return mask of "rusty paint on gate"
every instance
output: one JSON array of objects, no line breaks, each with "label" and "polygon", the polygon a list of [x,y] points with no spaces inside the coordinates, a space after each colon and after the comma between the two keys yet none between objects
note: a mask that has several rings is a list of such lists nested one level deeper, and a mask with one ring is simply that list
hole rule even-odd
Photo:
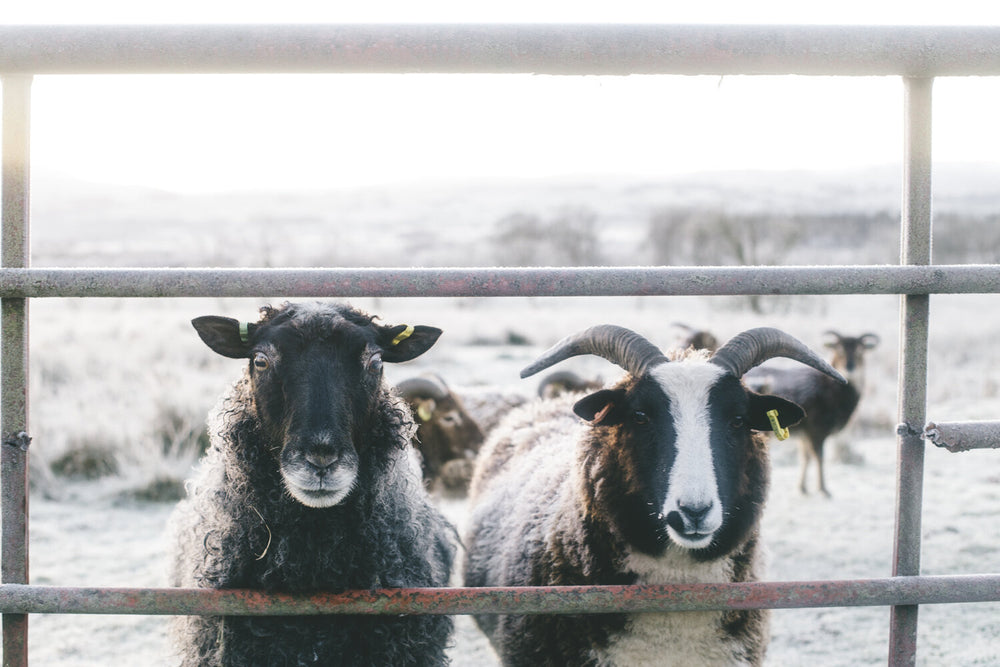
[{"label": "rusty paint on gate", "polygon": [[386,589],[305,595],[271,594],[259,591],[168,588],[70,588],[11,584],[0,586],[0,613],[126,614],[183,615],[448,614],[513,613],[517,614],[681,612],[733,609],[910,605],[943,603],[1000,601],[1000,575],[963,575],[806,582],[762,582],[731,584],[687,584],[652,586],[559,586],[551,587]]}]

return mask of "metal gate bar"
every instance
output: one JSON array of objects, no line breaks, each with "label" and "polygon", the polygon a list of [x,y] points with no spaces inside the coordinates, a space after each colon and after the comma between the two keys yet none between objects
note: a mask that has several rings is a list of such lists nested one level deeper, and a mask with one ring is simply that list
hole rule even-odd
[{"label": "metal gate bar", "polygon": [[[0,449],[0,484],[3,531],[0,543],[0,580],[5,584],[28,584],[28,451],[22,445],[28,429],[28,299],[4,296],[0,301],[0,390],[3,396],[0,411],[0,434],[4,435]],[[26,267],[29,263],[29,160],[30,76],[15,76],[2,78],[2,219],[0,263],[4,269]],[[2,615],[4,666],[27,666],[27,642],[28,618],[25,614],[6,614]]]},{"label": "metal gate bar", "polygon": [[573,613],[660,612],[771,608],[802,608],[906,605],[1000,601],[1000,574],[901,577],[860,580],[611,586],[556,586],[492,588],[412,588],[303,595],[272,594],[251,590],[224,590],[181,588],[102,588],[0,585],[0,608],[5,612],[77,614],[132,614],[155,615],[192,614],[258,615],[379,614]]},{"label": "metal gate bar", "polygon": [[381,25],[352,25],[0,26],[0,72],[34,74],[211,73],[416,73],[521,73],[574,75],[678,74],[689,75],[784,75],[939,76],[1000,75],[1000,27],[789,26],[601,25]]},{"label": "metal gate bar", "polygon": [[944,448],[953,453],[967,451],[974,449],[1000,448],[1000,421],[972,421],[970,422],[928,422],[924,428],[923,437],[939,447]]},{"label": "metal gate bar", "polygon": [[[896,507],[892,576],[917,576],[920,568],[922,498],[923,494],[924,444],[922,438],[922,427],[925,421],[929,308],[929,295],[910,294],[902,297],[900,320],[899,414]],[[931,260],[931,96],[933,80],[908,78],[904,82],[905,117],[904,128],[904,185],[901,239],[901,265],[929,265]],[[900,665],[915,665],[916,652],[918,605],[892,607],[890,622],[890,663]]]},{"label": "metal gate bar", "polygon": [[65,269],[53,268],[15,269],[0,271],[0,297],[255,297],[276,296],[299,297],[357,297],[580,296],[699,296],[767,294],[771,295],[902,294],[909,295],[983,293],[1000,293],[1000,265],[889,266],[805,266],[555,268],[426,268],[290,269],[184,269],[176,268]]}]

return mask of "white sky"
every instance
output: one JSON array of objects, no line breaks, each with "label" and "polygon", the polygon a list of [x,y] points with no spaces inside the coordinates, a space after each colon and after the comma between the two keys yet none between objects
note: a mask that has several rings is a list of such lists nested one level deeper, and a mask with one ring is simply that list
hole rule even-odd
[{"label": "white sky", "polygon": [[[32,158],[34,169],[96,181],[131,183],[176,190],[321,188],[390,182],[609,173],[657,175],[720,169],[836,169],[899,163],[901,153],[902,93],[898,78],[719,77],[556,77],[500,75],[314,75],[168,76],[38,76],[33,85]],[[506,0],[502,2],[255,2],[174,0],[169,3],[61,0],[4,1],[1,23],[468,22],[586,22],[940,24],[1000,25],[1000,2],[840,2],[817,11],[817,3],[797,1],[751,2],[583,2]],[[934,155],[939,162],[1000,162],[1000,78],[939,79],[935,84]]]}]

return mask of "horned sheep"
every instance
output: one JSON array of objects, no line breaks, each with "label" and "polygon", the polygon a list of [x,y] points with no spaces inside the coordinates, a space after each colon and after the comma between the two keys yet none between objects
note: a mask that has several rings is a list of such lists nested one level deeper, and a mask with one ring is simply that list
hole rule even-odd
[{"label": "horned sheep", "polygon": [[[744,372],[773,356],[791,357],[840,380],[838,373],[796,339],[775,329],[755,329],[738,335],[714,354],[688,350],[667,356],[642,336],[618,326],[602,325],[563,339],[522,372],[523,378],[574,355],[596,354],[626,369],[627,375],[607,389],[537,402],[512,413],[488,439],[481,452],[471,486],[469,527],[466,535],[465,584],[474,587],[547,585],[745,582],[762,577],[758,528],[770,478],[765,431],[773,428],[769,411],[782,427],[799,422],[804,412],[789,400],[750,392],[741,381]],[[768,614],[764,609],[714,612],[564,616],[550,615],[482,615],[475,618],[506,665],[755,665],[761,663],[768,640]]]},{"label": "horned sheep", "polygon": [[815,461],[817,489],[822,495],[829,496],[824,473],[824,446],[827,438],[845,428],[858,407],[865,383],[865,354],[877,346],[880,339],[875,333],[866,333],[859,336],[845,336],[833,330],[826,332],[826,347],[832,350],[830,364],[847,378],[847,384],[836,382],[810,368],[785,368],[761,366],[748,375],[747,382],[753,387],[781,396],[798,404],[806,411],[807,415],[798,428],[799,459],[800,463],[799,488],[803,494],[807,493],[807,474],[810,463]]},{"label": "horned sheep", "polygon": [[[221,589],[249,589],[296,594],[390,587],[446,586],[455,550],[454,530],[428,501],[410,441],[414,426],[406,405],[383,379],[382,362],[403,362],[421,355],[433,345],[442,331],[428,326],[385,325],[348,305],[319,303],[264,307],[260,321],[247,324],[227,317],[201,316],[192,322],[203,341],[220,356],[249,360],[245,372],[221,400],[211,419],[211,444],[197,476],[172,519],[175,549],[172,580],[176,586]],[[446,665],[445,648],[453,627],[449,616],[377,616],[322,615],[316,616],[182,616],[175,631],[184,666],[313,665]]]},{"label": "horned sheep", "polygon": [[461,398],[452,391],[440,376],[430,374],[407,378],[398,383],[397,389],[409,406],[418,426],[412,444],[420,453],[424,482],[428,490],[455,495],[465,495],[471,476],[473,461],[484,440],[484,433],[477,422],[466,409]]}]

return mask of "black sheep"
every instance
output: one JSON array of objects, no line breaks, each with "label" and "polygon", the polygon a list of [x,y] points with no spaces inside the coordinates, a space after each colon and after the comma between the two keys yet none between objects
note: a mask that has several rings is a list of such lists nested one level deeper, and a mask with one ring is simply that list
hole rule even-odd
[{"label": "black sheep", "polygon": [[[175,542],[173,585],[222,589],[249,589],[298,594],[387,587],[446,586],[454,555],[454,530],[428,500],[410,442],[414,427],[408,408],[382,378],[382,363],[414,359],[432,346],[442,332],[432,327],[376,324],[373,317],[345,305],[318,303],[265,307],[259,322],[247,324],[225,317],[200,317],[192,322],[205,344],[223,356],[250,360],[243,376],[221,400],[210,420],[212,443],[197,476],[172,519]],[[298,617],[214,616],[180,617],[176,630],[183,666],[382,665],[446,665],[445,648],[453,628],[447,616],[367,616],[319,615]]]},{"label": "black sheep", "polygon": [[799,488],[803,494],[807,494],[806,477],[810,461],[816,461],[816,478],[818,491],[829,498],[824,471],[824,445],[827,438],[845,428],[854,414],[864,390],[865,378],[865,354],[879,345],[879,337],[873,333],[865,333],[858,337],[844,336],[834,331],[828,331],[826,347],[832,350],[830,364],[844,375],[848,381],[845,385],[809,368],[776,368],[765,365],[751,371],[746,379],[748,384],[758,391],[766,391],[793,401],[806,411],[806,416],[796,430],[798,435],[800,467]]}]

